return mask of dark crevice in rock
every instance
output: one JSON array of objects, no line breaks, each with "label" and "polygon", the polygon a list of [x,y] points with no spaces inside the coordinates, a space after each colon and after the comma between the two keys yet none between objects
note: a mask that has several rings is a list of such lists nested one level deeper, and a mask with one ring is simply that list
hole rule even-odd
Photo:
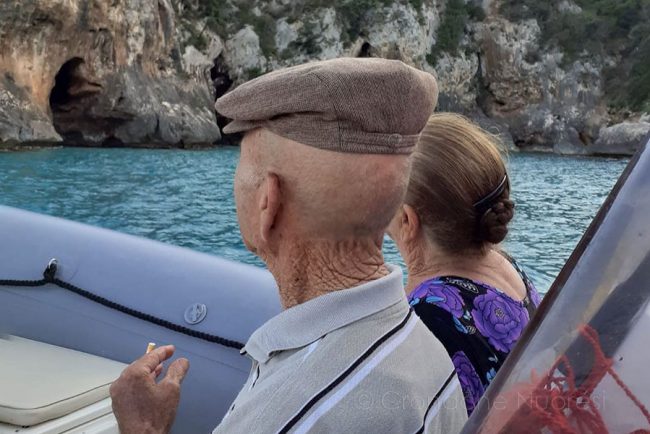
[{"label": "dark crevice in rock", "polygon": [[[522,132],[514,131],[513,136],[514,142],[517,147],[521,149],[529,147],[542,147],[546,144],[543,133],[538,131],[526,132]],[[521,136],[517,134],[521,134]]]},{"label": "dark crevice in rock", "polygon": [[80,58],[73,58],[65,63],[60,69],[55,78],[55,85],[52,90],[50,96],[50,105],[53,110],[63,109],[66,106],[74,99],[70,91],[74,87],[78,86],[80,79],[80,71],[79,73],[80,66],[85,62]]},{"label": "dark crevice in rock", "polygon": [[524,61],[528,63],[529,64],[535,64],[541,61],[542,59],[541,54],[537,51],[527,51],[524,57]]},{"label": "dark crevice in rock", "polygon": [[120,139],[113,136],[110,136],[103,140],[103,141],[101,145],[102,147],[113,148],[118,148],[125,147],[125,143],[121,140]]},{"label": "dark crevice in rock", "polygon": [[113,131],[115,124],[111,119],[95,119],[92,114],[96,104],[97,97],[102,91],[102,85],[92,80],[86,72],[84,59],[75,57],[66,62],[60,69],[55,78],[55,84],[50,94],[50,105],[54,127],[63,139],[65,145],[78,145],[99,144],[101,143],[88,143],[89,137],[96,137],[105,136],[106,131]]},{"label": "dark crevice in rock", "polygon": [[[505,111],[500,108],[507,105],[505,101],[498,99],[490,87],[490,83],[483,73],[483,65],[481,53],[477,53],[478,61],[478,66],[475,78],[477,85],[477,93],[476,104],[487,116],[491,117],[495,115],[495,112],[503,113]],[[512,109],[507,111],[512,111]]]},{"label": "dark crevice in rock", "polygon": [[163,36],[163,41],[167,41],[172,37],[172,33],[173,25],[169,12],[163,3],[159,1],[158,4],[158,11],[161,28]]},{"label": "dark crevice in rock", "polygon": [[44,11],[36,9],[31,17],[31,24],[35,26],[45,26],[50,25],[55,26],[59,24],[51,15]]},{"label": "dark crevice in rock", "polygon": [[499,100],[490,88],[490,84],[483,71],[484,64],[482,56],[480,52],[476,52],[478,65],[476,73],[474,77],[474,81],[476,88],[476,105],[483,113],[489,117],[493,116],[496,111],[495,108],[504,106],[505,102]]},{"label": "dark crevice in rock", "polygon": [[222,53],[214,61],[213,67],[210,70],[210,76],[212,80],[215,91],[215,100],[225,94],[229,90],[232,85],[233,81],[230,77]]},{"label": "dark crevice in rock", "polygon": [[487,110],[488,100],[491,92],[489,91],[488,86],[483,73],[483,66],[482,57],[480,51],[477,54],[477,70],[475,76],[475,80],[477,88],[476,99],[476,105],[485,113],[489,115],[489,111]]},{"label": "dark crevice in rock", "polygon": [[578,136],[580,140],[584,146],[589,146],[593,143],[593,139],[590,134],[584,131],[579,131]]},{"label": "dark crevice in rock", "polygon": [[174,66],[177,71],[181,71],[182,69],[182,56],[180,50],[177,45],[171,49],[170,57]]},{"label": "dark crevice in rock", "polygon": [[[227,66],[222,53],[214,60],[213,66],[210,70],[210,75],[214,89],[215,101],[226,93],[231,88],[233,81],[229,74]],[[216,119],[220,132],[222,132],[222,136],[219,142],[220,144],[229,145],[239,144],[242,135],[223,135],[223,129],[230,120],[222,116],[215,111]]]},{"label": "dark crevice in rock", "polygon": [[375,57],[372,54],[372,47],[370,43],[366,41],[362,45],[358,52],[356,57],[361,58]]}]

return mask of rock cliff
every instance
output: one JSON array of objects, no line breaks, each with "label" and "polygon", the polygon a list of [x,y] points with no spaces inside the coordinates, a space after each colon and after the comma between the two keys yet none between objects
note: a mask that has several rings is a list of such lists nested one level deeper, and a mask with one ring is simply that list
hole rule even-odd
[{"label": "rock cliff", "polygon": [[[572,22],[602,12],[582,9],[586,0],[551,0],[542,4],[532,0],[118,0],[103,3],[90,0],[14,0],[0,5],[0,143],[64,143],[100,145],[172,145],[214,142],[219,136],[212,108],[214,99],[240,83],[268,71],[312,60],[346,56],[377,56],[399,59],[437,75],[441,89],[439,109],[463,112],[502,137],[509,148],[575,154],[631,154],[642,136],[650,131],[650,125],[642,117],[650,104],[642,92],[630,92],[642,98],[633,104],[612,93],[612,75],[645,77],[636,64],[621,61],[650,51],[650,42],[625,43],[596,50],[587,40],[576,45],[582,34],[563,35],[564,29],[551,26],[557,21],[573,29]],[[650,2],[643,0],[636,6],[640,15],[630,26],[637,25],[650,10]],[[598,0],[587,4],[606,3],[615,0]],[[629,10],[615,12],[625,17]],[[644,32],[628,30],[631,36]],[[625,65],[619,72],[614,66]]]},{"label": "rock cliff", "polygon": [[0,2],[0,142],[5,145],[63,143],[74,145],[111,145],[174,146],[215,142],[220,137],[211,106],[213,99],[208,70],[202,68],[191,70],[181,57],[177,42],[174,9],[168,0],[123,0],[101,1],[79,0],[12,0]]}]

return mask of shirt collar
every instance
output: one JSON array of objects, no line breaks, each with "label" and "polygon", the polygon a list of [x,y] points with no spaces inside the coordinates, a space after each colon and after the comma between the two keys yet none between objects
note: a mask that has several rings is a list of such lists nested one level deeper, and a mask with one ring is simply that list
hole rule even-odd
[{"label": "shirt collar", "polygon": [[335,330],[378,312],[405,300],[401,268],[388,264],[389,275],[353,288],[341,290],[324,295],[287,309],[269,320],[252,334],[245,347],[241,350],[242,354],[247,353],[259,363],[266,363],[274,352],[303,347]]}]

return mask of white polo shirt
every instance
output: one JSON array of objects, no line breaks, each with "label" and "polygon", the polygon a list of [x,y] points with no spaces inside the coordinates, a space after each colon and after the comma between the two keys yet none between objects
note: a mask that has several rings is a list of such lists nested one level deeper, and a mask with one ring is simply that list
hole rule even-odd
[{"label": "white polo shirt", "polygon": [[327,294],[286,310],[270,320],[254,332],[242,352],[252,359],[253,364],[250,376],[228,412],[214,433],[409,433],[455,433],[460,431],[467,418],[463,395],[451,361],[444,348],[411,310],[406,300],[399,267],[389,266],[390,275],[356,287]]}]

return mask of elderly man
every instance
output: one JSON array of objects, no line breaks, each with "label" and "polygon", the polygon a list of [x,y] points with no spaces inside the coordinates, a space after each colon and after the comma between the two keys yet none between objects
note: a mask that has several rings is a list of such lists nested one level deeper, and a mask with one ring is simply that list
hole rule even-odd
[{"label": "elderly man", "polygon": [[[437,100],[437,86],[433,77],[396,61],[373,59],[336,59],[276,71],[244,84],[217,101],[217,110],[232,120],[224,132],[245,132],[235,179],[235,197],[242,236],[247,247],[264,260],[277,282],[284,311],[255,331],[242,351],[253,361],[249,379],[214,433],[294,433],[317,432],[394,433],[429,432],[452,433],[460,430],[466,418],[463,398],[452,364],[442,346],[410,310],[402,289],[402,274],[398,267],[384,264],[381,249],[384,232],[404,195],[409,171],[409,155]],[[112,388],[113,406],[123,434],[169,431],[179,397],[180,383],[190,365],[182,358],[172,363],[162,381],[154,382],[163,361],[172,356],[174,347],[162,347],[130,365]]]}]

